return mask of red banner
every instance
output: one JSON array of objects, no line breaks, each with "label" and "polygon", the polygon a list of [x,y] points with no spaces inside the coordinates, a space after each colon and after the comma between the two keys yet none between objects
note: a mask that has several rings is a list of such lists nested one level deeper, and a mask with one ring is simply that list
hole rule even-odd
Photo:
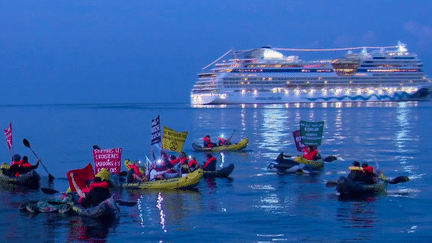
[{"label": "red banner", "polygon": [[297,130],[293,132],[293,136],[297,150],[297,151],[301,152],[305,146],[301,141],[302,141],[301,134],[300,135],[300,130]]},{"label": "red banner", "polygon": [[10,122],[8,129],[4,129],[4,132],[6,137],[6,141],[8,148],[11,153],[13,152],[12,149],[12,127]]},{"label": "red banner", "polygon": [[77,169],[68,171],[66,174],[71,191],[76,191],[71,180],[71,173],[73,173],[73,176],[75,181],[77,185],[81,190],[86,187],[86,182],[89,180],[93,180],[95,176],[94,172],[93,171],[92,165],[89,163],[87,166],[81,169]]},{"label": "red banner", "polygon": [[97,149],[93,150],[93,155],[95,167],[95,173],[97,174],[102,168],[106,168],[109,172],[115,174],[119,174],[121,171],[121,158],[122,148],[116,148],[114,149]]}]

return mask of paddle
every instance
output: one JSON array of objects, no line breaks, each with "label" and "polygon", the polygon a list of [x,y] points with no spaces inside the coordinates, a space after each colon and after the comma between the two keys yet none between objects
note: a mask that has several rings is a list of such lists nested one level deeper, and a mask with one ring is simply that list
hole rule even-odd
[{"label": "paddle", "polygon": [[[383,180],[387,183],[392,184],[397,184],[403,182],[407,182],[409,181],[409,177],[405,176],[399,176],[395,178],[390,180]],[[338,185],[337,181],[329,181],[324,185],[327,187],[334,187]]]},{"label": "paddle", "polygon": [[[127,206],[129,207],[134,206],[138,203],[134,201],[130,201],[116,200],[116,203],[120,206]],[[58,193],[60,193],[61,192],[51,188],[41,188],[41,191],[46,194],[50,195]]]},{"label": "paddle", "polygon": [[42,162],[33,150],[30,145],[29,141],[28,140],[24,138],[23,141],[24,146],[28,147],[33,153],[37,159],[39,159],[40,163],[43,167],[47,173],[49,178],[49,182],[51,183],[54,179],[54,176],[50,174]]},{"label": "paddle", "polygon": [[231,141],[230,140],[233,136],[236,130],[234,129],[233,133],[231,135],[226,141],[227,142]]},{"label": "paddle", "polygon": [[[338,159],[336,156],[332,155],[329,156],[323,159],[324,162],[332,162]],[[283,157],[288,158],[290,158],[294,156],[288,155],[283,154]]]}]

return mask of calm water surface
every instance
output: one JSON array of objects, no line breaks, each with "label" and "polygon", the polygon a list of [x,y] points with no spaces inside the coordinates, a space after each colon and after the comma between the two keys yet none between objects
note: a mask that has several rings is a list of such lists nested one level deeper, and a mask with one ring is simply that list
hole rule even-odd
[{"label": "calm water surface", "polygon": [[[34,156],[21,142],[23,138],[27,139],[50,173],[56,177],[52,187],[59,190],[66,190],[65,173],[69,170],[83,167],[92,160],[92,145],[96,144],[103,148],[123,147],[122,158],[141,159],[150,153],[150,123],[157,115],[161,115],[161,125],[189,133],[184,147],[185,153],[195,155],[202,163],[205,154],[192,152],[192,142],[201,143],[201,136],[208,134],[215,138],[222,133],[229,135],[234,131],[233,142],[248,136],[249,144],[245,151],[215,154],[221,164],[235,163],[235,169],[230,179],[201,180],[196,191],[114,191],[117,197],[126,200],[135,200],[139,203],[133,207],[122,207],[119,222],[109,225],[79,217],[64,217],[48,214],[30,216],[19,212],[18,206],[25,201],[49,197],[41,192],[9,187],[0,187],[0,224],[1,242],[90,242],[94,241],[121,242],[320,242],[426,242],[432,235],[432,206],[431,177],[432,103],[368,103],[286,106],[275,105],[242,107],[191,108],[186,104],[55,105],[45,106],[0,106],[0,127],[5,128],[12,122],[15,153],[29,156],[31,164],[35,162]],[[296,154],[291,131],[297,130],[300,120],[325,122],[324,137],[320,150],[324,156],[336,155],[342,159],[326,164],[321,175],[280,175],[267,171],[266,166],[281,152]],[[387,195],[359,200],[339,200],[334,188],[325,188],[325,182],[347,174],[347,169],[354,159],[379,165],[389,179],[403,174],[409,176],[412,181],[389,186]],[[0,157],[5,162],[9,162],[9,155],[5,142]],[[37,170],[43,176],[42,187],[48,187],[46,173],[41,165]]]}]

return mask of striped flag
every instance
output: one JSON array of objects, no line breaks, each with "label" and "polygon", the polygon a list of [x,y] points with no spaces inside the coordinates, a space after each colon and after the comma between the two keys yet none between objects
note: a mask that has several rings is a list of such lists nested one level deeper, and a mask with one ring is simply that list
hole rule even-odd
[{"label": "striped flag", "polygon": [[13,150],[12,137],[12,127],[10,122],[8,129],[4,129],[4,131],[6,138],[6,142],[10,153],[13,154]]}]

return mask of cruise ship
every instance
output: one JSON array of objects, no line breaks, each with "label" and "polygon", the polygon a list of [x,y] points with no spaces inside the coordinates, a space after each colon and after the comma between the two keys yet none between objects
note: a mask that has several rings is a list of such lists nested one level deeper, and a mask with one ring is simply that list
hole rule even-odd
[{"label": "cruise ship", "polygon": [[[198,80],[194,85],[191,91],[191,105],[253,104],[274,104],[314,102],[403,101],[432,100],[432,80],[423,72],[423,64],[414,53],[409,53],[405,44],[399,42],[396,46],[376,47],[362,47],[323,49],[272,48],[268,46],[256,49],[237,51],[230,50],[210,64],[203,68],[203,72],[198,74]],[[297,56],[284,56],[281,51],[343,51],[347,53],[340,58],[303,61]],[[233,55],[229,60],[223,59],[229,54]]]}]

